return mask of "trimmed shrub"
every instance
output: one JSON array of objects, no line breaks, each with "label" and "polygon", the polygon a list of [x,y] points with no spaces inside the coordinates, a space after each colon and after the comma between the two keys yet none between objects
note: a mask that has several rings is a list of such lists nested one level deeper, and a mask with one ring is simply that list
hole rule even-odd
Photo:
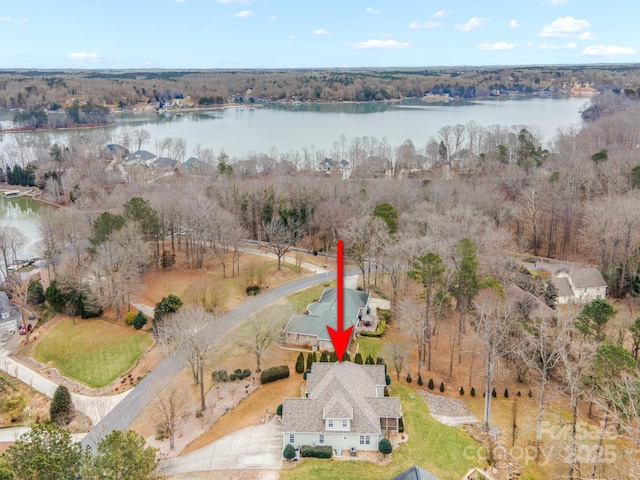
[{"label": "trimmed shrub", "polygon": [[305,368],[304,355],[301,351],[298,356],[296,361],[295,368],[296,373],[302,374],[303,373]]},{"label": "trimmed shrub", "polygon": [[383,395],[386,397],[389,397],[389,391],[387,386],[385,386],[383,391]]},{"label": "trimmed shrub", "polygon": [[147,323],[148,322],[147,318],[142,312],[138,312],[133,319],[132,322],[133,327],[137,330],[139,330],[143,328]]},{"label": "trimmed shrub", "polygon": [[235,379],[239,380],[241,380],[244,378],[243,371],[242,369],[238,369],[234,370]]},{"label": "trimmed shrub", "polygon": [[376,329],[375,332],[366,331],[360,332],[359,333],[360,336],[367,337],[380,338],[384,333],[386,329],[386,321],[382,319],[380,319]]},{"label": "trimmed shrub", "polygon": [[338,361],[337,354],[336,355],[335,351],[332,351],[329,356],[329,362],[334,363]]},{"label": "trimmed shrub", "polygon": [[391,321],[393,316],[392,311],[388,309],[376,308],[376,312],[379,318],[387,323]]},{"label": "trimmed shrub", "polygon": [[475,397],[476,396],[476,392],[474,387],[471,387],[470,394],[471,397]]},{"label": "trimmed shrub", "polygon": [[280,366],[272,367],[262,371],[261,376],[261,384],[266,384],[280,379],[289,378],[289,367],[286,365],[282,365]]},{"label": "trimmed shrub", "polygon": [[231,381],[235,381],[236,379],[236,375],[237,374],[233,373],[229,375],[229,380]]},{"label": "trimmed shrub", "polygon": [[72,421],[75,415],[75,410],[72,402],[70,393],[67,387],[63,385],[59,385],[54,393],[50,407],[50,415],[51,421],[61,426],[66,426]]},{"label": "trimmed shrub", "polygon": [[517,397],[521,397],[521,392],[519,391],[517,391]]},{"label": "trimmed shrub", "polygon": [[276,412],[277,415],[281,417],[282,416],[283,404],[279,404],[277,407]]},{"label": "trimmed shrub", "polygon": [[246,287],[246,292],[248,296],[254,296],[259,294],[261,290],[259,285],[251,285]]},{"label": "trimmed shrub", "polygon": [[445,386],[443,382],[442,381],[439,387],[439,391],[441,392],[444,392],[445,390]]},{"label": "trimmed shrub", "polygon": [[311,369],[306,369],[303,374],[303,378],[306,382],[309,373],[311,373]]},{"label": "trimmed shrub", "polygon": [[529,390],[527,395],[528,395],[529,398],[532,398],[533,396],[532,392],[533,391]]},{"label": "trimmed shrub", "polygon": [[130,326],[133,324],[133,319],[134,319],[136,315],[137,314],[133,312],[129,312],[125,315],[124,320],[125,325]]},{"label": "trimmed shrub", "polygon": [[212,374],[212,378],[214,382],[219,383],[224,382],[228,382],[229,380],[229,376],[226,370],[219,370],[217,371],[213,371]]},{"label": "trimmed shrub", "polygon": [[362,365],[363,363],[363,361],[362,356],[360,352],[357,352],[354,358],[354,363]]},{"label": "trimmed shrub", "polygon": [[428,389],[433,390],[435,387],[434,382],[432,378],[430,378],[428,382]]},{"label": "trimmed shrub", "polygon": [[320,356],[320,362],[327,362],[329,361],[329,357],[326,351],[323,351]]},{"label": "trimmed shrub", "polygon": [[404,426],[403,417],[400,417],[398,427],[399,433],[404,433],[405,429]]},{"label": "trimmed shrub", "polygon": [[289,461],[295,458],[296,456],[296,451],[293,445],[291,444],[287,444],[284,449],[283,452],[283,458],[284,458]]},{"label": "trimmed shrub", "polygon": [[371,365],[375,364],[375,362],[372,356],[370,355],[368,355],[365,361],[365,364],[371,364]]},{"label": "trimmed shrub", "polygon": [[419,373],[417,381],[418,386],[423,386],[423,381],[421,376]]},{"label": "trimmed shrub", "polygon": [[387,386],[390,385],[391,381],[391,379],[390,375],[386,374],[385,375],[385,383]]},{"label": "trimmed shrub", "polygon": [[251,374],[251,370],[249,369],[244,369],[242,373],[243,373],[243,378],[246,378],[250,376]]},{"label": "trimmed shrub", "polygon": [[315,352],[311,352],[307,354],[306,369],[311,369],[312,363],[317,361]]},{"label": "trimmed shrub", "polygon": [[382,438],[379,442],[378,447],[378,451],[384,455],[388,455],[388,454],[392,453],[392,446],[390,442],[387,438]]},{"label": "trimmed shrub", "polygon": [[496,398],[497,394],[495,388],[496,387],[492,388],[491,396],[494,398]]},{"label": "trimmed shrub", "polygon": [[0,406],[0,412],[7,414],[12,422],[16,422],[23,419],[23,415],[24,409],[28,403],[26,396],[20,393],[15,393],[6,397],[1,401]]},{"label": "trimmed shrub", "polygon": [[508,388],[505,388],[504,395],[505,398],[508,398],[509,396]]},{"label": "trimmed shrub", "polygon": [[316,446],[314,447],[306,445],[307,446],[301,446],[301,457],[324,458],[332,458],[332,446]]},{"label": "trimmed shrub", "polygon": [[465,392],[463,387],[461,386],[459,389],[459,391],[460,395],[464,395]]},{"label": "trimmed shrub", "polygon": [[407,383],[411,383],[412,382],[412,378],[409,372],[406,377],[406,381]]}]

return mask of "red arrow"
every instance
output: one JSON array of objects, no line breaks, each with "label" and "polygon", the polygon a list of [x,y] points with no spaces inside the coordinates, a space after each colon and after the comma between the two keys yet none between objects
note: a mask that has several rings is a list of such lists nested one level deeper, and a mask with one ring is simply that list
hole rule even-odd
[{"label": "red arrow", "polygon": [[328,326],[327,327],[338,361],[342,361],[343,356],[348,344],[354,326],[351,326],[343,332],[343,318],[344,312],[343,299],[344,289],[343,285],[344,281],[343,272],[343,241],[338,239],[337,244],[337,329],[335,330]]}]

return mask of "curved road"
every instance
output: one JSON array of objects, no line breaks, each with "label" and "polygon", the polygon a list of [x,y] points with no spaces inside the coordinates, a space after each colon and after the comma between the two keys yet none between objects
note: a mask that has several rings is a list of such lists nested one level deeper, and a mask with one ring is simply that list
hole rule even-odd
[{"label": "curved road", "polygon": [[[187,365],[183,357],[175,353],[164,360],[151,372],[86,435],[82,442],[83,447],[89,446],[93,449],[102,438],[114,430],[126,430],[131,423],[142,411],[172,380]],[[280,286],[254,297],[222,316],[197,334],[205,336],[212,343],[219,341],[224,335],[246,318],[272,303],[298,291],[328,281],[332,281],[335,276],[335,272],[325,272],[297,280]],[[357,274],[356,270],[345,271],[345,275]]]}]

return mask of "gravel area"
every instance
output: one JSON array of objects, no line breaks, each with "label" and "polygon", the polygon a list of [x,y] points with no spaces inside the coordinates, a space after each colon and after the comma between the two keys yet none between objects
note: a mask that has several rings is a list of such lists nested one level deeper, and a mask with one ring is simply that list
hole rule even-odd
[{"label": "gravel area", "polygon": [[426,403],[430,413],[435,419],[444,424],[450,426],[457,426],[467,424],[475,424],[479,422],[473,415],[462,400],[442,395],[431,393],[423,390],[419,390]]}]

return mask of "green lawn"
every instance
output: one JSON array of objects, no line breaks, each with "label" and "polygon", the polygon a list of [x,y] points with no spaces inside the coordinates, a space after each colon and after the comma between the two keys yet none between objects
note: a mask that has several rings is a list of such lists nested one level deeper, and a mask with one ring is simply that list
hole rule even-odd
[{"label": "green lawn", "polygon": [[[303,290],[287,297],[287,302],[292,305],[296,313],[304,313],[308,305],[314,301],[318,300],[326,287],[321,284]],[[335,288],[335,282],[331,282],[330,286]]]},{"label": "green lawn", "polygon": [[[465,447],[469,447],[469,452],[474,452],[478,445],[460,428],[448,427],[439,423],[430,416],[425,403],[421,396],[413,389],[393,381],[390,388],[390,395],[400,397],[402,405],[405,427],[409,440],[392,453],[393,461],[384,467],[363,461],[335,461],[315,459],[305,459],[295,468],[281,471],[281,480],[292,480],[314,478],[321,478],[325,480],[347,480],[352,479],[387,480],[414,465],[418,465],[443,480],[449,479],[456,480],[460,478],[470,469],[475,466],[486,466],[476,460],[465,459]],[[468,452],[466,457],[473,457]]]},{"label": "green lawn", "polygon": [[31,350],[32,357],[43,364],[50,364],[59,370],[62,375],[94,388],[107,386],[135,364],[140,355],[153,345],[154,341],[150,334],[135,330],[131,327],[116,325],[97,319],[85,320],[77,319],[75,326],[69,318],[62,320],[37,342]]}]

